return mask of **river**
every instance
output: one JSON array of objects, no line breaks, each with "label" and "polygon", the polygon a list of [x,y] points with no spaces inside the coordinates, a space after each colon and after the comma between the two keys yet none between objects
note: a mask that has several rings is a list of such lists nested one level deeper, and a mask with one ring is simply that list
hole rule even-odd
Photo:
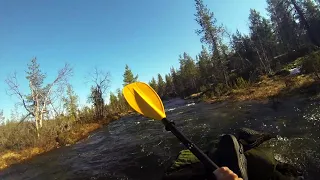
[{"label": "river", "polygon": [[[171,132],[166,132],[161,122],[135,115],[133,116],[125,117],[111,123],[107,126],[94,132],[87,138],[72,146],[60,148],[38,156],[21,164],[14,165],[0,172],[0,180],[40,179],[49,180],[57,179],[61,180],[72,179],[90,179],[95,180],[99,179],[160,180],[165,169],[176,156],[184,147]],[[320,102],[302,98],[289,98],[274,106],[269,102],[264,103],[256,101],[234,102],[227,102],[211,104],[205,103],[195,103],[178,100],[166,103],[167,117],[175,122],[178,128],[197,145],[205,150],[210,142],[223,133],[233,133],[237,128],[246,127],[261,131],[277,133],[278,137],[264,145],[272,147],[278,160],[295,164],[305,170],[305,179],[318,179],[320,166],[320,134],[319,130],[320,120]]]}]

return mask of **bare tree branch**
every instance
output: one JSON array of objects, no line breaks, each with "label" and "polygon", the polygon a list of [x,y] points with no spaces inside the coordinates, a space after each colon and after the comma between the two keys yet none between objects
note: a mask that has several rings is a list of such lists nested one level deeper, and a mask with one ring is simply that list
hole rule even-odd
[{"label": "bare tree branch", "polygon": [[94,83],[94,86],[99,86],[103,94],[105,94],[107,90],[110,86],[110,74],[109,72],[100,70],[96,67],[95,67],[93,72],[91,73],[89,73],[90,78],[89,81],[90,82]]},{"label": "bare tree branch", "polygon": [[52,82],[54,83],[49,84],[48,91],[45,95],[44,100],[44,104],[41,110],[41,112],[44,112],[46,108],[48,101],[50,98],[51,93],[54,86],[55,85],[59,83],[61,89],[61,86],[67,85],[67,81],[69,76],[71,76],[72,72],[72,69],[68,66],[70,65],[66,64],[63,69],[59,70],[57,78]]},{"label": "bare tree branch", "polygon": [[103,118],[105,114],[104,102],[104,98],[103,97],[108,89],[109,88],[110,80],[110,73],[99,70],[97,69],[99,68],[95,67],[93,72],[91,73],[89,73],[90,81],[93,85],[91,85],[91,94],[89,98],[89,99],[93,104],[95,108],[95,110],[96,118],[99,119]]},{"label": "bare tree branch", "polygon": [[16,72],[14,72],[14,74],[10,76],[8,76],[8,77],[5,81],[9,87],[9,91],[12,92],[8,95],[12,96],[15,95],[21,100],[24,107],[27,112],[28,110],[28,113],[34,116],[33,112],[27,107],[26,102],[24,98],[24,95],[20,92],[18,83],[16,75]]}]

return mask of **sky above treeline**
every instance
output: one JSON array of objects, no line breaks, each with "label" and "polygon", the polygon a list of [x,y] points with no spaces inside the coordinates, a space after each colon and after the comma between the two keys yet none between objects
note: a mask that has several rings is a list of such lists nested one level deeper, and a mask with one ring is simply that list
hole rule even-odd
[{"label": "sky above treeline", "polygon": [[[158,73],[164,75],[169,72],[170,67],[178,68],[179,64],[178,59],[180,54],[187,52],[194,58],[201,50],[200,37],[194,33],[199,27],[195,20],[195,13],[194,0],[104,0],[88,1],[83,0],[73,1],[57,0],[53,1],[45,0],[31,0],[27,1],[15,0],[0,0],[0,60],[1,64],[0,79],[0,95],[1,99],[0,108],[4,110],[5,117],[9,117],[10,111],[18,100],[14,97],[10,97],[6,91],[8,87],[5,80],[9,74],[16,72],[22,93],[29,93],[28,84],[25,78],[28,64],[33,57],[37,57],[38,62],[50,81],[57,75],[57,71],[68,62],[73,68],[73,75],[69,80],[80,99],[80,104],[85,105],[90,91],[90,85],[85,83],[87,74],[96,67],[111,74],[110,91],[114,91],[118,88],[122,88],[123,75],[125,64],[129,65],[134,74],[139,74],[139,81],[147,82]],[[223,23],[232,33],[238,30],[244,33],[248,33],[248,18],[250,8],[258,10],[263,16],[267,16],[265,0],[204,0],[217,19],[219,24]]]}]

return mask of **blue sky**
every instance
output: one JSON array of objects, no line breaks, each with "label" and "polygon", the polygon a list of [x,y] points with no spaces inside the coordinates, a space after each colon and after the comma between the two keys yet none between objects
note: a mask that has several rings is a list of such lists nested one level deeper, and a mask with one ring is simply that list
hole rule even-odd
[{"label": "blue sky", "polygon": [[[195,9],[193,0],[98,0],[94,1],[82,0],[73,1],[57,0],[31,0],[27,1],[17,0],[0,0],[0,62],[1,66],[0,77],[0,95],[1,99],[0,108],[4,110],[5,115],[9,117],[10,111],[17,99],[6,94],[7,86],[4,81],[9,74],[15,71],[17,72],[22,91],[28,93],[28,85],[25,78],[25,72],[27,68],[27,64],[33,57],[37,57],[39,64],[50,80],[56,75],[59,68],[68,62],[74,69],[74,74],[70,81],[74,88],[75,92],[79,95],[81,104],[84,104],[89,93],[89,85],[85,85],[85,77],[95,66],[111,73],[111,92],[122,86],[122,77],[125,65],[127,63],[134,73],[139,75],[139,80],[147,82],[158,73],[163,74],[168,73],[171,66],[178,67],[178,55],[186,52],[194,57],[201,49],[200,37],[195,34],[195,30],[199,27],[194,19]],[[218,21],[226,26],[233,32],[237,29],[244,33],[248,32],[248,21],[249,9],[254,8],[266,16],[266,0],[203,0],[214,13]]]}]

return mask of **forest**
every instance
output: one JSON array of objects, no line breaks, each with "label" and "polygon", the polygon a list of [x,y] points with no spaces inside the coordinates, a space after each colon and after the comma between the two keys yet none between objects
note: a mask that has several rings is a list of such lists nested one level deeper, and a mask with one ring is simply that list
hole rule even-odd
[{"label": "forest", "polygon": [[[186,51],[179,56],[180,68],[172,67],[164,77],[157,73],[148,83],[154,88],[163,100],[177,97],[186,98],[199,93],[202,99],[208,99],[220,96],[227,93],[234,88],[247,87],[258,81],[260,77],[265,76],[272,78],[277,75],[290,74],[290,68],[299,67],[303,74],[313,74],[316,79],[320,80],[320,53],[318,49],[320,45],[320,1],[308,0],[267,0],[268,17],[264,17],[254,9],[250,10],[248,19],[249,29],[249,34],[244,34],[238,31],[234,33],[229,32],[224,24],[219,24],[213,13],[201,0],[195,0],[195,20],[200,27],[194,32],[199,35],[203,50],[195,57],[191,57]],[[9,94],[18,99],[16,109],[12,110],[10,117],[4,117],[0,111],[0,169],[14,163],[60,146],[69,145],[85,137],[92,131],[131,112],[122,94],[122,89],[108,93],[108,89],[110,85],[110,74],[106,71],[97,68],[93,69],[87,80],[91,87],[88,102],[92,105],[81,107],[78,103],[78,97],[68,80],[74,70],[67,64],[59,71],[56,77],[51,83],[45,84],[46,77],[35,57],[28,64],[26,75],[26,79],[29,85],[29,92],[21,92],[17,78],[15,74],[8,76],[6,81]],[[123,86],[139,80],[138,76],[133,73],[127,64],[123,74]],[[294,66],[287,67],[292,62]]]}]

